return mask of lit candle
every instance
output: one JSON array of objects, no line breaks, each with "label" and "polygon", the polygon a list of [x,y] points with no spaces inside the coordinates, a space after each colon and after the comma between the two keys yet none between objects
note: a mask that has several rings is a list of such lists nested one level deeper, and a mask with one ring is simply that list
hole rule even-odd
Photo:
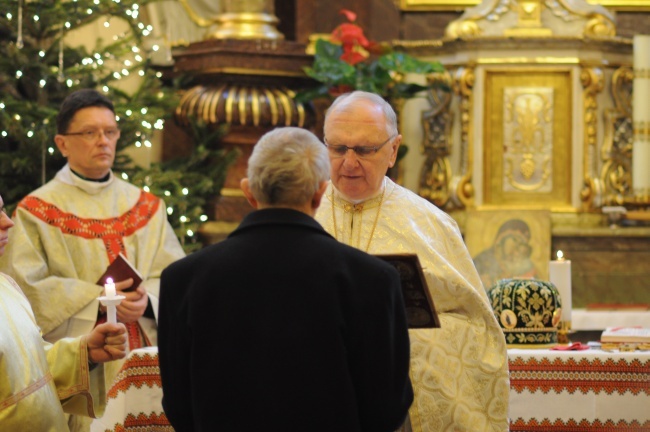
[{"label": "lit candle", "polygon": [[116,312],[116,306],[120,304],[125,297],[121,295],[116,295],[116,288],[112,278],[107,278],[106,282],[104,286],[105,290],[105,295],[98,300],[106,307],[107,318],[107,322],[112,323],[117,323]]},{"label": "lit candle", "polygon": [[554,284],[559,291],[562,307],[561,321],[567,322],[571,322],[572,299],[571,272],[571,261],[564,259],[562,251],[557,251],[557,260],[549,262],[549,276],[550,282]]},{"label": "lit candle", "polygon": [[116,295],[116,290],[115,285],[111,277],[106,279],[106,284],[104,285],[105,291],[105,296],[109,298],[114,298]]}]

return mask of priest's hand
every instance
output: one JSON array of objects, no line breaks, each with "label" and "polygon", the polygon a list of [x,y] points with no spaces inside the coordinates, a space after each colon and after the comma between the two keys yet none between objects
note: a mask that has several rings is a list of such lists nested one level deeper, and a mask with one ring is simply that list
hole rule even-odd
[{"label": "priest's hand", "polygon": [[119,295],[126,297],[117,307],[117,319],[121,322],[125,323],[136,322],[145,312],[149,301],[147,293],[144,287],[140,286],[133,290],[130,288],[133,283],[133,279],[130,278],[123,281],[117,282],[115,285]]},{"label": "priest's hand", "polygon": [[104,323],[96,326],[89,334],[84,336],[86,340],[89,360],[93,363],[103,363],[108,361],[120,359],[126,357],[127,347],[126,327],[121,323]]}]

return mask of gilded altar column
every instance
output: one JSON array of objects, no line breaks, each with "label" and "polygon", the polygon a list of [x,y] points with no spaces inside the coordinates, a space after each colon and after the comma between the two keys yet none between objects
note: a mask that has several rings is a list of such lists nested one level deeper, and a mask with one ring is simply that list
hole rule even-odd
[{"label": "gilded altar column", "polygon": [[264,39],[279,40],[284,39],[284,35],[275,28],[279,21],[274,12],[274,4],[273,0],[220,0],[220,13],[213,19],[217,27],[207,35],[206,39]]},{"label": "gilded altar column", "polygon": [[311,128],[315,120],[310,107],[296,102],[294,89],[303,88],[306,77],[304,67],[311,65],[313,58],[305,53],[305,44],[287,40],[276,27],[279,21],[275,15],[274,0],[200,0],[216,5],[217,13],[199,15],[190,8],[187,0],[177,0],[185,5],[193,20],[202,27],[211,28],[203,40],[194,42],[174,52],[174,73],[193,76],[192,87],[185,89],[174,114],[177,125],[181,128],[189,127],[193,120],[200,120],[211,128],[226,126],[227,133],[219,140],[222,148],[237,149],[239,154],[236,161],[228,168],[223,188],[213,201],[214,205],[208,220],[202,226],[199,233],[205,245],[224,239],[252,209],[248,203],[239,186],[241,178],[246,176],[247,161],[256,143],[263,134],[276,127],[289,126]]},{"label": "gilded altar column", "polygon": [[650,195],[650,170],[648,166],[650,162],[650,35],[635,35],[633,39],[634,53],[633,108],[632,118],[633,122],[633,155],[632,184],[635,197],[647,203]]}]

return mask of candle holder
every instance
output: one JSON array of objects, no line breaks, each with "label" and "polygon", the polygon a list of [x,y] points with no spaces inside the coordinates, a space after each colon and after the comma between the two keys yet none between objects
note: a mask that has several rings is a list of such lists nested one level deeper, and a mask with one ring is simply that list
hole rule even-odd
[{"label": "candle holder", "polygon": [[570,342],[569,335],[571,332],[571,321],[560,321],[558,325],[558,343],[561,344],[569,344]]},{"label": "candle holder", "polygon": [[120,304],[123,299],[126,297],[121,295],[116,295],[111,297],[105,296],[98,297],[98,299],[102,305],[106,306],[107,310],[107,322],[112,323],[117,323],[116,312],[116,306]]}]

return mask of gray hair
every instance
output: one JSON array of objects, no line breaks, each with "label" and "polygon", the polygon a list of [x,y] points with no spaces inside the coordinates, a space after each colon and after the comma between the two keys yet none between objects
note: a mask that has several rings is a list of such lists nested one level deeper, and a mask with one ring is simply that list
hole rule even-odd
[{"label": "gray hair", "polygon": [[283,127],[274,130],[263,135],[254,147],[252,154],[248,161],[247,175],[251,192],[257,201],[268,205],[285,206],[300,206],[309,202],[318,190],[323,181],[327,181],[330,176],[330,163],[327,150],[323,143],[312,133],[304,129],[293,127]]},{"label": "gray hair", "polygon": [[387,132],[390,137],[398,134],[397,116],[391,105],[382,97],[374,93],[357,90],[349,93],[342,94],[335,99],[325,114],[325,123],[329,115],[333,112],[353,104],[358,101],[370,103],[381,108],[385,116]]}]

